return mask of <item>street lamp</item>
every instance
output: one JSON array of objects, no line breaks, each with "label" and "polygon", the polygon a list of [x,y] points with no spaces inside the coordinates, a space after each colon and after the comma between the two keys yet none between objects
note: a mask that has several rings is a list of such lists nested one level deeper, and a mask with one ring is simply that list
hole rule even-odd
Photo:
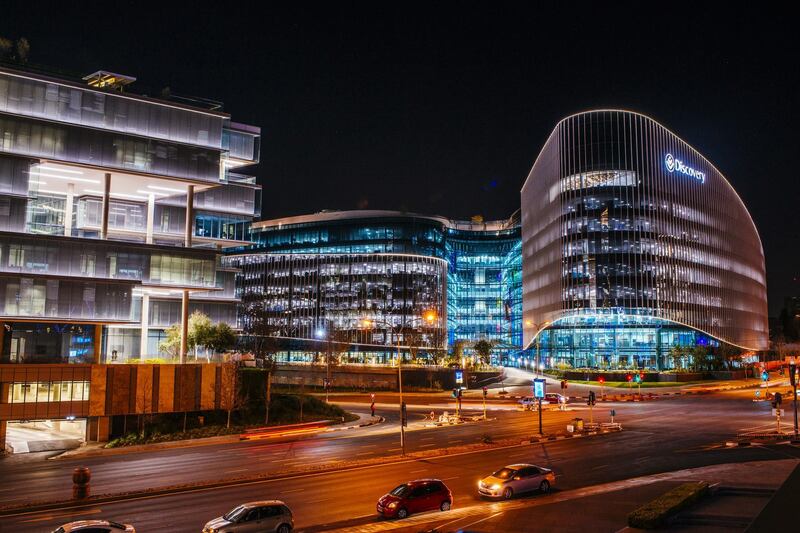
[{"label": "street lamp", "polygon": [[[404,416],[405,412],[402,391],[402,357],[400,347],[399,335],[393,338],[399,339],[395,343],[390,340],[390,345],[395,344],[397,356],[398,372],[399,407],[401,416],[400,427],[401,453],[405,455]],[[394,335],[394,326],[388,322],[371,319],[364,319],[359,322],[360,327],[369,328],[377,325],[381,325],[387,328],[392,336]],[[438,314],[433,310],[424,311],[423,316],[411,318],[409,322],[412,324],[416,321],[420,320],[432,325],[438,320]],[[399,334],[402,335],[406,325],[405,320],[400,324]]]},{"label": "street lamp", "polygon": [[541,364],[540,361],[540,332],[550,323],[546,321],[542,323],[537,324],[530,320],[526,320],[525,323],[528,327],[533,327],[536,331],[536,361],[535,365],[536,371],[536,376],[539,377],[540,375]]}]

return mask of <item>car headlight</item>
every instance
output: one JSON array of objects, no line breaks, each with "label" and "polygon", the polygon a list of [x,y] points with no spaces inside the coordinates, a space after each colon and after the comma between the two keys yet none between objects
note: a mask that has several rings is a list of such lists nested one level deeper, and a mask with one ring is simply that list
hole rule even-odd
[{"label": "car headlight", "polygon": [[397,502],[390,502],[387,507],[390,508],[395,508],[397,506]]},{"label": "car headlight", "polygon": [[497,484],[495,484],[490,487],[493,490],[499,490],[501,487],[501,485]]}]

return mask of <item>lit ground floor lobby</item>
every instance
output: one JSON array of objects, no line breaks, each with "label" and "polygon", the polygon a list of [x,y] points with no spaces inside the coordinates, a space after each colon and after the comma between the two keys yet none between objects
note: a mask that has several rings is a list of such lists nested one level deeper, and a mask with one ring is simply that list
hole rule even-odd
[{"label": "lit ground floor lobby", "polygon": [[48,420],[16,421],[7,422],[6,433],[6,450],[11,453],[22,453],[63,450],[79,447],[86,440],[86,419],[69,420],[65,419]]}]

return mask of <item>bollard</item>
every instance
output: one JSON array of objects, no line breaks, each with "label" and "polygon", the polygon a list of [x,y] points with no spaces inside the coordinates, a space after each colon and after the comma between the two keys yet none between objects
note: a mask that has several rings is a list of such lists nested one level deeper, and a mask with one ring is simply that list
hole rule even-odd
[{"label": "bollard", "polygon": [[90,487],[91,473],[89,467],[76,467],[73,471],[72,477],[73,483],[73,499],[79,499],[88,498],[90,491]]}]

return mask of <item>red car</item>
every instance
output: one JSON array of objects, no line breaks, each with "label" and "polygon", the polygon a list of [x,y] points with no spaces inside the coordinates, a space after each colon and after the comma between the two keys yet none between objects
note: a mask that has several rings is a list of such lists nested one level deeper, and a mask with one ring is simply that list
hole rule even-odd
[{"label": "red car", "polygon": [[431,510],[447,511],[451,508],[453,500],[451,491],[442,481],[435,479],[422,479],[408,482],[399,486],[379,499],[377,505],[377,514],[383,517],[404,519],[411,514]]}]

